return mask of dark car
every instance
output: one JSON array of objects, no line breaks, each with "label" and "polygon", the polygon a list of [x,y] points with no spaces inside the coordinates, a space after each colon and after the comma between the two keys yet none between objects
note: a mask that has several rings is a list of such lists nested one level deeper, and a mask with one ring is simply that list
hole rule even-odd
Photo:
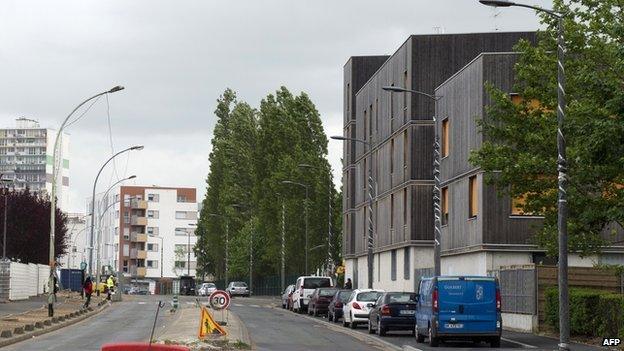
[{"label": "dark car", "polygon": [[369,317],[368,330],[371,335],[376,332],[380,336],[384,336],[388,330],[409,330],[415,333],[415,316],[418,298],[416,293],[406,292],[386,292],[381,295],[375,303],[370,313]]},{"label": "dark car", "polygon": [[334,296],[338,290],[337,288],[317,288],[312,294],[309,301],[308,308],[308,315],[318,316],[320,314],[326,314],[328,310],[328,306]]},{"label": "dark car", "polygon": [[342,319],[343,312],[342,308],[344,303],[348,300],[353,290],[347,289],[341,289],[343,290],[338,290],[330,302],[328,306],[328,310],[327,315],[328,321],[338,322],[341,317]]}]

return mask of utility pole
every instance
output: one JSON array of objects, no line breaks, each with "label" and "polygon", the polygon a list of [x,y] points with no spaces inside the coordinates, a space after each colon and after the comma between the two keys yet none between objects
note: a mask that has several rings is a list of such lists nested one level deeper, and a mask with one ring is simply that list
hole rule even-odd
[{"label": "utility pole", "polygon": [[282,221],[281,232],[281,291],[285,291],[285,206],[283,196],[282,198],[282,202],[281,217]]}]

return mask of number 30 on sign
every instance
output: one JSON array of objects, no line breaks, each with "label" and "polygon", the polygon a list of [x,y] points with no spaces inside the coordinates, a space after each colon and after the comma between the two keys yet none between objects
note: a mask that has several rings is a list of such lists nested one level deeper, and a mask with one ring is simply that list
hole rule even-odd
[{"label": "number 30 on sign", "polygon": [[215,310],[227,309],[229,307],[230,303],[230,297],[228,293],[224,291],[220,290],[217,290],[210,295],[209,300],[210,306]]}]

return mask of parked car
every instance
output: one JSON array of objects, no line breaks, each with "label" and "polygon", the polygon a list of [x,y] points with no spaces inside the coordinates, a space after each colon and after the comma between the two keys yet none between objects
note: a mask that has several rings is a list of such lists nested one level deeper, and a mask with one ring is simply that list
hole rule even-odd
[{"label": "parked car", "polygon": [[209,296],[218,289],[214,283],[202,283],[199,288],[198,291],[198,295],[201,296]]},{"label": "parked car", "polygon": [[419,292],[416,316],[416,330],[417,342],[421,343],[428,337],[430,346],[437,347],[440,341],[468,339],[477,342],[486,341],[490,343],[491,347],[500,347],[500,343],[502,327],[500,290],[497,279],[493,277],[475,276],[446,276],[442,277],[422,278],[419,284]]},{"label": "parked car", "polygon": [[384,291],[383,290],[363,289],[355,289],[352,293],[348,301],[343,304],[343,326],[349,326],[353,329],[355,329],[359,323],[368,323],[369,314],[374,303]]},{"label": "parked car", "polygon": [[417,294],[412,292],[386,292],[380,296],[373,306],[369,316],[368,331],[371,335],[376,332],[380,336],[384,336],[388,330],[411,330],[414,334],[415,330],[415,313],[417,305]]},{"label": "parked car", "polygon": [[288,285],[282,294],[281,299],[281,305],[283,309],[289,308],[289,300],[290,302],[292,295],[293,290],[294,292],[294,284],[290,284],[292,285]]},{"label": "parked car", "polygon": [[328,306],[331,300],[338,290],[337,288],[317,288],[312,294],[309,301],[308,310],[309,315],[317,316],[320,314],[326,314],[327,312]]},{"label": "parked car", "polygon": [[328,306],[328,311],[327,315],[328,321],[338,322],[341,317],[342,319],[343,313],[343,304],[347,302],[351,295],[352,290],[348,289],[338,290],[338,291],[333,297]]},{"label": "parked car", "polygon": [[239,281],[233,281],[235,282],[230,282],[226,290],[230,295],[231,296],[244,296],[249,297],[250,295],[250,291],[248,286],[245,282]]},{"label": "parked car", "polygon": [[324,288],[333,286],[333,282],[331,277],[309,276],[302,276],[297,279],[295,286],[295,290],[293,293],[293,311],[301,313],[307,309],[310,297],[314,290],[318,288]]}]

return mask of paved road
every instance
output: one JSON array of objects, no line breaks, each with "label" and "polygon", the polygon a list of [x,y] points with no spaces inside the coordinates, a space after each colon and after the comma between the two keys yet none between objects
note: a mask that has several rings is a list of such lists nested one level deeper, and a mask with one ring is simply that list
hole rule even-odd
[{"label": "paved road", "polygon": [[[108,342],[131,341],[147,341],[149,338],[159,297],[155,296],[132,296],[125,301],[114,305],[94,316],[71,326],[25,341],[8,346],[1,350],[40,351],[47,350],[51,351],[80,350],[100,350],[101,345]],[[156,329],[161,328],[171,319],[162,309]]]},{"label": "paved road", "polygon": [[241,298],[235,298],[232,303],[231,310],[238,315],[247,327],[252,341],[259,351],[266,350],[277,351],[286,350],[290,351],[294,350],[301,351],[311,350],[318,351],[324,350],[349,351],[383,350],[382,348],[357,339],[346,334],[329,329],[325,324],[312,320],[302,318],[288,311],[275,309],[265,300]]}]

